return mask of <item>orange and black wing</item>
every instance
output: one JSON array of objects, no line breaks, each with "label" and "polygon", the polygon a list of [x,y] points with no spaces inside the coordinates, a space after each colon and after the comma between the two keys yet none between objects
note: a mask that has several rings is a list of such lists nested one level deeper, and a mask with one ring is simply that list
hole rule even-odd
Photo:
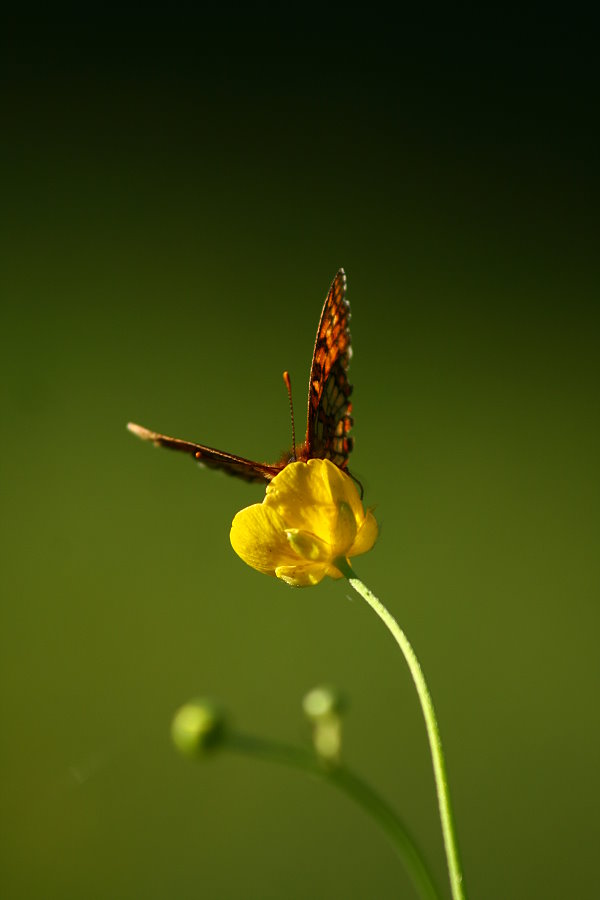
[{"label": "orange and black wing", "polygon": [[259,482],[270,481],[283,468],[283,464],[276,464],[270,465],[256,462],[221,451],[154,432],[130,422],[127,427],[133,433],[142,439],[152,442],[156,445],[186,453],[192,456],[201,465],[211,468],[220,469],[228,474],[250,482]]},{"label": "orange and black wing", "polygon": [[344,270],[340,268],[331,286],[324,304],[317,332],[310,375],[309,387],[307,432],[304,453],[306,458],[328,458],[340,468],[346,469],[353,442],[348,433],[352,426],[350,395],[353,389],[348,381],[347,372],[352,352],[349,326],[350,308],[346,296],[346,278]]}]

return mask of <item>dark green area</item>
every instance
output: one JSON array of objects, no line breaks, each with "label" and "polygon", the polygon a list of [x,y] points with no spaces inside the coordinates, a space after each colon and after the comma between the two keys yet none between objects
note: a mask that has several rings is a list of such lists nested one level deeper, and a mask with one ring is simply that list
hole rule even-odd
[{"label": "dark green area", "polygon": [[355,22],[292,23],[258,17],[222,22],[138,21],[132,12],[109,30],[91,19],[8,31],[4,84],[0,365],[2,476],[1,772],[0,893],[9,898],[350,898],[410,896],[408,883],[385,839],[342,797],[303,776],[231,756],[194,766],[178,757],[168,742],[171,715],[197,693],[221,698],[243,730],[291,741],[308,740],[299,702],[316,683],[334,683],[352,698],[346,729],[346,760],[396,806],[412,828],[444,885],[444,860],[424,728],[405,662],[379,622],[341,582],[296,591],[245,568],[229,547],[228,527],[237,509],[261,498],[260,491],[138,442],[124,430],[127,420],[258,459],[275,460],[291,438],[282,371],[290,369],[300,432],[312,345],[322,301],[338,266],[346,267],[353,314],[355,417],[353,467],[382,526],[379,543],[355,568],[404,626],[423,664],[439,712],[469,893],[490,900],[591,896],[597,882],[598,717],[598,266],[592,62],[583,46],[460,38],[440,32],[396,35]]}]

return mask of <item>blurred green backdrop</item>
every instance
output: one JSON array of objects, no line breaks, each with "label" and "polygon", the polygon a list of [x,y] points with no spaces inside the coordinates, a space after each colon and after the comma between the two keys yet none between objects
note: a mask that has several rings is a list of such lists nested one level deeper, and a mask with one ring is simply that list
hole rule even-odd
[{"label": "blurred green backdrop", "polygon": [[380,833],[344,797],[295,773],[227,756],[196,767],[178,757],[169,743],[169,720],[179,704],[199,693],[219,697],[243,729],[302,743],[309,738],[299,709],[302,693],[322,680],[337,684],[352,698],[345,731],[345,759],[389,798],[413,828],[445,891],[445,867],[424,727],[408,673],[397,648],[367,607],[339,582],[297,592],[245,568],[229,547],[232,515],[263,492],[144,445],[124,431],[128,421],[267,461],[289,444],[289,418],[281,371],[291,370],[300,429],[313,340],[322,301],[338,266],[346,267],[353,314],[354,468],[381,523],[381,540],[356,568],[407,629],[430,680],[444,738],[467,882],[472,898],[590,897],[598,881],[598,402],[596,201],[591,127],[592,65],[577,47],[410,34],[400,38],[358,22],[239,21],[140,22],[126,15],[116,24],[54,22],[49,31],[9,30],[4,54],[2,320],[2,818],[0,886],[6,898],[352,898],[414,896],[403,871]]}]

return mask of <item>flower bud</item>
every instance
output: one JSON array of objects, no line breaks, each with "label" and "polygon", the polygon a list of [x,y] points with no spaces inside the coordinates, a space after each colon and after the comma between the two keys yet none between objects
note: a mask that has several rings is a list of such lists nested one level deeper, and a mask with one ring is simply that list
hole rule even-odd
[{"label": "flower bud", "polygon": [[345,712],[347,705],[346,699],[342,693],[334,687],[326,685],[322,685],[314,688],[305,695],[302,702],[303,710],[305,714],[311,721],[315,722],[334,715],[338,716]]},{"label": "flower bud", "polygon": [[328,686],[319,686],[307,693],[303,699],[303,711],[312,724],[313,746],[318,757],[325,763],[329,765],[335,765],[339,763],[341,751],[342,737],[342,720],[341,715],[346,706],[345,698],[335,688]]},{"label": "flower bud", "polygon": [[224,742],[226,734],[226,719],[223,709],[215,702],[202,698],[198,698],[188,702],[177,711],[173,719],[171,727],[171,736],[174,744],[181,754],[193,758],[199,758],[215,750]]}]

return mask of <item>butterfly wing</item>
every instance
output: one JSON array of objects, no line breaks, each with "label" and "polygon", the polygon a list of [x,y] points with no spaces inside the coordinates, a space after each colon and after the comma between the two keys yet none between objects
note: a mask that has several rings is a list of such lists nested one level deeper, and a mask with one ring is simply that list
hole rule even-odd
[{"label": "butterfly wing", "polygon": [[[344,270],[340,268],[330,288],[321,313],[313,354],[309,384],[308,415],[306,441],[295,457],[306,461],[311,458],[327,458],[342,469],[346,469],[353,442],[348,433],[352,426],[350,395],[352,390],[347,377],[347,371],[352,351],[349,327],[350,309],[346,297],[346,278]],[[271,481],[291,459],[287,453],[281,461],[272,464],[260,463],[198,444],[163,435],[130,422],[127,428],[142,439],[164,447],[186,453],[194,458],[197,462],[210,468],[218,469],[249,482]]]},{"label": "butterfly wing", "polygon": [[130,422],[127,427],[133,433],[142,439],[152,442],[156,445],[186,453],[194,457],[199,464],[216,469],[220,469],[233,476],[238,477],[249,482],[260,482],[269,481],[283,468],[283,464],[278,463],[270,465],[253,461],[201,445],[185,441],[154,432]]},{"label": "butterfly wing", "polygon": [[317,332],[312,361],[309,385],[307,431],[303,454],[305,458],[327,458],[342,469],[346,469],[353,442],[348,433],[352,426],[350,395],[353,387],[348,383],[347,372],[352,352],[349,327],[350,309],[346,296],[346,278],[344,270],[340,269],[334,279],[324,304]]}]

